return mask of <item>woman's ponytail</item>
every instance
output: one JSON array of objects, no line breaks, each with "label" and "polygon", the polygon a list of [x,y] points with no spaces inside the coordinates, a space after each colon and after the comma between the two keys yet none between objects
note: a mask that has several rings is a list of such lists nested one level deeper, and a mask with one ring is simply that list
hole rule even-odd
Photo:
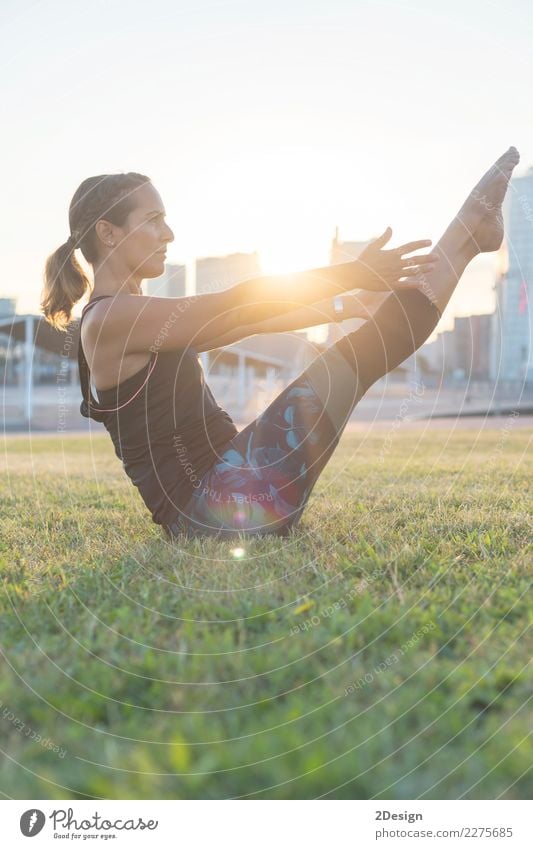
[{"label": "woman's ponytail", "polygon": [[41,307],[46,320],[58,330],[66,330],[71,319],[72,308],[76,302],[80,300],[91,287],[90,283],[75,255],[71,236],[66,242],[46,259],[44,274],[44,285],[42,294]]}]

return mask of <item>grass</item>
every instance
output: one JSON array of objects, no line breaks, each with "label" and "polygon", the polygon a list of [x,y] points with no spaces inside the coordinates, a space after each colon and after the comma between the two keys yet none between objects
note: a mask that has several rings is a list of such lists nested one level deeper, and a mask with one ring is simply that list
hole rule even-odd
[{"label": "grass", "polygon": [[531,729],[531,625],[530,464],[526,453],[530,436],[527,429],[454,432],[451,428],[347,434],[318,482],[300,526],[289,539],[246,539],[243,558],[231,554],[235,544],[206,539],[171,546],[162,536],[126,478],[107,436],[7,438],[2,473],[0,561],[0,666],[0,791],[6,798],[204,798],[251,798],[524,799],[533,796]]}]

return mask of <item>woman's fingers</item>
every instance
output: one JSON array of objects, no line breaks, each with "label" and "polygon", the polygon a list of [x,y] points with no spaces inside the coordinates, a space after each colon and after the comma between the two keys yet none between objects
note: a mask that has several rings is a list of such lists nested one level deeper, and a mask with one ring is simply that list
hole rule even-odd
[{"label": "woman's fingers", "polygon": [[389,241],[392,235],[392,229],[389,227],[387,227],[383,234],[371,242],[371,247],[380,249],[384,245]]},{"label": "woman's fingers", "polygon": [[418,265],[402,266],[398,271],[398,276],[405,275],[409,275],[413,273],[422,272],[426,273],[433,270],[437,266],[437,262],[429,262]]},{"label": "woman's fingers", "polygon": [[399,273],[398,277],[420,277],[427,274],[431,271],[436,267],[436,263],[429,263],[426,265],[414,265],[407,268],[402,268],[401,272]]},{"label": "woman's fingers", "polygon": [[416,281],[421,282],[425,279],[426,275],[434,269],[435,265],[430,266],[424,266],[423,268],[417,269],[418,268],[409,269],[408,272],[402,272],[399,278],[405,281]]},{"label": "woman's fingers", "polygon": [[435,254],[428,254],[426,255],[417,256],[409,258],[405,258],[402,262],[402,267],[406,268],[432,264],[432,265],[436,264],[439,260],[439,255]]},{"label": "woman's fingers", "polygon": [[407,243],[393,250],[393,252],[401,256],[405,254],[428,246],[432,244],[432,240],[420,240]]}]

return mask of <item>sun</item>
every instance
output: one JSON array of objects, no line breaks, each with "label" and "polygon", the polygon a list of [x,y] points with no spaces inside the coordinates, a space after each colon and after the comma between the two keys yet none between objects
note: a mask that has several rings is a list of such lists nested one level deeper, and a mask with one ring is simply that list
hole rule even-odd
[{"label": "sun", "polygon": [[283,274],[288,274],[309,269],[313,267],[316,262],[311,253],[301,249],[301,247],[289,243],[277,242],[260,252],[262,270],[266,274],[272,275]]}]

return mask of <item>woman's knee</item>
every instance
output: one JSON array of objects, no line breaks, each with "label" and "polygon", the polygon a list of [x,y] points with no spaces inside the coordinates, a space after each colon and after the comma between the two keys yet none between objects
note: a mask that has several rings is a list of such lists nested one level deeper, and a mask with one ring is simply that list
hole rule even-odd
[{"label": "woman's knee", "polygon": [[[332,345],[312,362],[305,371],[305,375],[314,392],[319,399],[333,427],[335,436],[342,432],[355,406],[362,396],[363,390],[354,370],[336,346]],[[334,435],[330,434],[330,442]]]}]

